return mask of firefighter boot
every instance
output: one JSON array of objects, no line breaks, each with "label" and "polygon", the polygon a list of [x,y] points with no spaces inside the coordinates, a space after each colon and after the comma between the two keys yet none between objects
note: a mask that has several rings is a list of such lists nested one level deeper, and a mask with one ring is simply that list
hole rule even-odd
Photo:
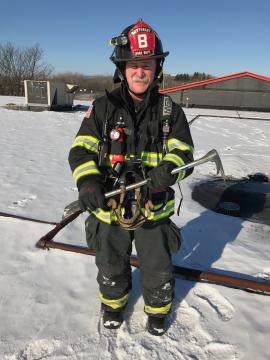
[{"label": "firefighter boot", "polygon": [[121,325],[123,321],[123,319],[122,312],[120,311],[115,312],[111,311],[104,311],[103,314],[103,324],[106,329],[118,329]]},{"label": "firefighter boot", "polygon": [[165,316],[161,317],[154,316],[152,315],[148,315],[148,319],[146,327],[149,333],[155,336],[161,336],[165,333],[167,329],[166,324],[166,318]]}]

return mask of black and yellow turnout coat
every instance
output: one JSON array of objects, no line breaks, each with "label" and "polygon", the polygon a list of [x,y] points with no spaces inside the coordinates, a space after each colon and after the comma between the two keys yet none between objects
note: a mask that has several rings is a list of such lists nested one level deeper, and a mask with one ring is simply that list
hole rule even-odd
[{"label": "black and yellow turnout coat", "polygon": [[[162,161],[171,162],[178,167],[193,161],[193,143],[186,117],[181,107],[166,96],[159,93],[157,87],[151,88],[144,100],[139,103],[134,103],[128,92],[126,87],[123,85],[115,90],[95,100],[91,112],[89,111],[83,120],[69,154],[69,160],[74,180],[79,189],[85,180],[101,182],[106,182],[108,191],[111,190],[109,183],[105,180],[111,165],[109,156],[105,165],[99,166],[99,155],[104,135],[104,123],[107,123],[107,139],[109,130],[117,127],[119,122],[125,125],[125,155],[126,161],[133,159],[141,160],[146,171],[155,167]],[[155,221],[171,216],[174,212],[174,197],[172,191],[169,197],[163,192],[156,194],[152,200],[155,206],[148,220]],[[97,208],[93,213],[98,219],[109,224],[116,220],[113,211],[106,211]],[[166,116],[164,110],[168,101],[171,109],[167,115],[170,130],[165,145],[163,138],[163,123]],[[184,179],[192,171],[182,171],[178,176],[177,181]]]}]

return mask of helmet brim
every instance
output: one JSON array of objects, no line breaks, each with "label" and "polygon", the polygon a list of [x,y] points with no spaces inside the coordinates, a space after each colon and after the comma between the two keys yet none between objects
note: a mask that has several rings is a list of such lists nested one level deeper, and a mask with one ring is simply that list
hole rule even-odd
[{"label": "helmet brim", "polygon": [[132,61],[139,61],[151,59],[161,59],[166,57],[170,54],[169,53],[168,51],[157,55],[152,56],[138,57],[134,57],[118,59],[116,57],[112,56],[111,55],[110,60],[114,63],[118,63]]}]

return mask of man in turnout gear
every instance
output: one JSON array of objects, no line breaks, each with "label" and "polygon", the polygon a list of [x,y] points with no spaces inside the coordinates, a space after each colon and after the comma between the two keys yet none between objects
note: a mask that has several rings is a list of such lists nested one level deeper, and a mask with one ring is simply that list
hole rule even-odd
[{"label": "man in turnout gear", "polygon": [[[184,171],[175,175],[170,175],[173,169],[193,161],[193,144],[187,120],[180,106],[173,102],[170,98],[159,93],[158,86],[162,78],[162,67],[168,52],[163,52],[162,44],[156,32],[147,24],[139,19],[136,23],[126,28],[119,36],[112,39],[111,44],[115,46],[111,59],[116,66],[114,81],[122,83],[117,89],[95,100],[92,108],[87,112],[70,151],[69,160],[73,175],[79,191],[79,201],[82,209],[88,210],[90,214],[86,221],[86,237],[89,248],[96,252],[96,264],[98,268],[97,280],[100,288],[99,296],[102,304],[104,326],[111,329],[119,327],[122,322],[122,311],[126,305],[131,287],[131,274],[130,259],[133,239],[140,263],[140,274],[142,293],[145,302],[144,311],[148,315],[147,328],[152,335],[162,335],[166,330],[165,319],[171,308],[174,294],[173,268],[171,258],[172,252],[178,250],[180,243],[180,232],[169,218],[174,212],[174,191],[169,187],[187,176],[193,171]],[[109,204],[105,198],[104,193],[139,180],[146,177],[151,179],[147,186],[139,191],[124,192]],[[139,217],[135,219],[133,213],[138,213]]]}]

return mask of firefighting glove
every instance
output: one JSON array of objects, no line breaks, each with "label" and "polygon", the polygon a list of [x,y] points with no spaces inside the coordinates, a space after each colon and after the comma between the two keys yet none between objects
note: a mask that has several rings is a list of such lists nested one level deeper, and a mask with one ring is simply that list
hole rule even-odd
[{"label": "firefighting glove", "polygon": [[88,210],[93,211],[97,209],[98,208],[104,208],[106,207],[105,190],[104,186],[101,184],[96,184],[91,182],[85,181],[82,185],[79,191],[79,204],[82,210]]},{"label": "firefighting glove", "polygon": [[159,165],[148,172],[148,176],[151,180],[147,184],[151,191],[152,190],[156,190],[160,188],[168,187],[174,184],[176,181],[178,174],[172,175],[171,172],[176,166],[176,165],[172,163],[167,161],[162,161]]}]

